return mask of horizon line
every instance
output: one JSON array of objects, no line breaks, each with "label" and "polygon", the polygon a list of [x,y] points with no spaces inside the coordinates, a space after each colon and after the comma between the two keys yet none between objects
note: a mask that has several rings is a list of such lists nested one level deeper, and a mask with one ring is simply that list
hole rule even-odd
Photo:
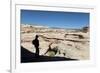
[{"label": "horizon line", "polygon": [[33,25],[38,26],[46,27],[54,29],[82,29],[84,27],[89,27],[89,25],[81,27],[64,27],[66,28],[62,27],[58,27],[54,26],[52,27],[44,25],[36,24],[20,24],[22,25],[26,25],[35,26]]}]

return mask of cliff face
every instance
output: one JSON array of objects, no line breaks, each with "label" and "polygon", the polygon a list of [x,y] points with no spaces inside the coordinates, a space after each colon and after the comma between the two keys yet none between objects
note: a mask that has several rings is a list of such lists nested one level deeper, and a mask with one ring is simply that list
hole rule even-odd
[{"label": "cliff face", "polygon": [[[40,46],[39,44],[40,51],[40,55],[55,56],[59,56],[63,57],[76,59],[83,60],[89,59],[89,48],[90,50],[89,45],[89,31],[86,29],[85,28],[81,30],[70,29],[66,30],[68,29],[60,29],[44,27],[29,25],[21,25],[21,45],[25,47],[28,50],[32,52],[35,52],[35,48],[33,44],[32,46],[32,40],[35,39],[35,35],[39,35],[39,40]],[[51,50],[48,49],[51,48]],[[84,30],[85,32],[82,31]]]}]

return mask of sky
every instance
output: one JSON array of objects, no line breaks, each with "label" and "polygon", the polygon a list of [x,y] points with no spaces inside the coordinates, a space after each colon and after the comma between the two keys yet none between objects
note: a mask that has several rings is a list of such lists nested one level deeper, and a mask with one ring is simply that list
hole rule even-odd
[{"label": "sky", "polygon": [[85,26],[88,26],[89,24],[89,16],[90,18],[89,13],[84,13],[80,12],[82,13],[76,12],[62,12],[58,11],[60,12],[56,11],[46,11],[32,10],[21,10],[21,16],[20,14],[21,18],[21,24],[28,24],[35,25],[33,24],[38,25],[45,26],[59,28],[81,28]]}]

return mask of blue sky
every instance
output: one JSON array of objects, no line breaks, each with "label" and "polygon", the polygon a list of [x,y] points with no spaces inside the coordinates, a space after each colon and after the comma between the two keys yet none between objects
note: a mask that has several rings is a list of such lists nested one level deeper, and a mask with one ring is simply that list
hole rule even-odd
[{"label": "blue sky", "polygon": [[29,10],[21,10],[21,24],[29,24],[33,25],[31,24],[40,25],[52,27],[63,28],[81,28],[85,26],[88,26],[89,24],[89,13],[85,13],[73,12],[63,12],[49,11],[43,11]]}]

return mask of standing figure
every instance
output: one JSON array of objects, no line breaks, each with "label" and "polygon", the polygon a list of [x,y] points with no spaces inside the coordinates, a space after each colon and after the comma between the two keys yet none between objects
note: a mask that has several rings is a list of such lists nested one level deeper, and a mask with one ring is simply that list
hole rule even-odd
[{"label": "standing figure", "polygon": [[40,36],[36,35],[34,41],[33,39],[32,43],[34,46],[36,50],[36,57],[39,57],[39,42],[38,37]]}]

